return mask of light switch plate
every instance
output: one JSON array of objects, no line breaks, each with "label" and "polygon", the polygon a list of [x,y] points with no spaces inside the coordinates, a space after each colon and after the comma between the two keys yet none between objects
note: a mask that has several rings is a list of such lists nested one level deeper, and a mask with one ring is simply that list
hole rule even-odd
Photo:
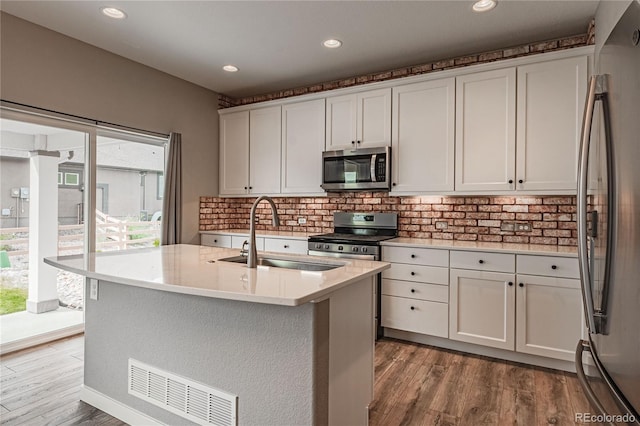
[{"label": "light switch plate", "polygon": [[98,280],[94,279],[89,279],[90,291],[90,299],[93,300],[98,300]]}]

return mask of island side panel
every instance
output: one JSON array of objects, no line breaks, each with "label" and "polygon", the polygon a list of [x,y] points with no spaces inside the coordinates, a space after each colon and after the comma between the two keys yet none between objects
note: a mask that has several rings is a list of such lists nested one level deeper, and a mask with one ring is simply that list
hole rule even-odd
[{"label": "island side panel", "polygon": [[[327,417],[328,395],[326,380],[328,366],[326,325],[328,312],[327,303],[309,304],[293,307],[234,301],[178,294],[100,281],[98,301],[90,300],[86,293],[85,340],[85,385],[165,424],[190,424],[186,419],[127,394],[127,362],[132,358],[152,366],[230,393],[238,395],[238,425],[322,424]],[[317,346],[324,346],[325,355],[317,354]]]}]

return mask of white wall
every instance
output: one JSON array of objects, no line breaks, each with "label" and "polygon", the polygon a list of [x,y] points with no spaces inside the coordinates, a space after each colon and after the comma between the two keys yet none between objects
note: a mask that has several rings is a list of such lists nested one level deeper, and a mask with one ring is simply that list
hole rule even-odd
[{"label": "white wall", "polygon": [[620,18],[632,2],[637,0],[618,0],[614,1],[610,0],[601,0],[596,11],[595,20],[595,56],[597,57],[604,43]]},{"label": "white wall", "polygon": [[199,195],[218,194],[218,144],[217,93],[71,38],[2,12],[0,26],[0,95],[3,100],[16,102],[113,123],[163,133],[182,132],[183,150],[183,216],[182,241],[186,243],[198,243]]}]

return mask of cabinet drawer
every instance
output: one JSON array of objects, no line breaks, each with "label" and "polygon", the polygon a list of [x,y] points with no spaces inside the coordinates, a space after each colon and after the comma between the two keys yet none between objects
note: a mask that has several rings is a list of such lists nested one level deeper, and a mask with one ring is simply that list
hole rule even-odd
[{"label": "cabinet drawer", "polygon": [[389,279],[382,279],[382,294],[385,295],[409,298],[444,303],[448,303],[449,294],[449,290],[448,286],[400,281]]},{"label": "cabinet drawer", "polygon": [[208,246],[228,248],[232,247],[231,246],[231,236],[227,235],[203,234],[201,234],[201,245]]},{"label": "cabinet drawer", "polygon": [[518,274],[524,274],[566,278],[579,278],[579,270],[577,258],[572,258],[549,256],[517,255],[517,270]]},{"label": "cabinet drawer", "polygon": [[484,252],[458,251],[451,251],[451,268],[464,269],[469,269],[485,271],[504,272],[512,273],[515,272],[515,254],[508,254]]},{"label": "cabinet drawer", "polygon": [[[249,240],[249,235],[237,235],[231,236],[231,248],[242,249],[244,242]],[[264,238],[260,237],[256,237],[256,250],[260,251],[264,251]]]},{"label": "cabinet drawer", "polygon": [[289,239],[269,238],[265,238],[264,245],[265,252],[266,251],[285,253],[307,254],[308,246],[308,242],[305,240]]},{"label": "cabinet drawer", "polygon": [[417,300],[383,295],[381,301],[382,307],[381,318],[382,326],[407,331],[448,338],[448,305],[444,303]]},{"label": "cabinet drawer", "polygon": [[382,272],[383,278],[435,284],[444,285],[449,285],[449,268],[427,266],[403,264],[399,263],[392,263],[391,268]]},{"label": "cabinet drawer", "polygon": [[384,246],[382,249],[382,261],[391,262],[432,266],[449,267],[449,250],[404,247],[388,246]]}]

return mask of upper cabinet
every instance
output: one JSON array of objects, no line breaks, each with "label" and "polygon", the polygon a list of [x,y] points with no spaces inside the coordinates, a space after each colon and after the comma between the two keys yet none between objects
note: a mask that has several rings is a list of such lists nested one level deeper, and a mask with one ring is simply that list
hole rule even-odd
[{"label": "upper cabinet", "polygon": [[391,88],[387,88],[352,94],[326,98],[326,150],[339,150],[390,145],[391,127]]},{"label": "upper cabinet", "polygon": [[281,121],[281,106],[250,110],[250,121],[249,190],[250,194],[276,194],[280,192],[280,175],[282,122]]},{"label": "upper cabinet", "polygon": [[587,76],[587,57],[575,57],[565,59],[538,63],[518,67],[517,100],[517,151],[516,169],[518,189],[529,190],[576,190],[577,160],[583,108],[586,96]]},{"label": "upper cabinet", "polygon": [[515,147],[516,125],[515,121],[516,103],[516,68],[508,68],[460,76],[456,78],[456,130],[455,143],[456,155],[455,190],[460,191],[482,191],[489,192],[515,189]]},{"label": "upper cabinet", "polygon": [[[322,153],[324,149],[325,135],[325,99],[307,101],[282,105],[282,139],[281,192],[288,194],[325,194],[320,186],[322,182]],[[278,167],[275,163],[272,167]]]},{"label": "upper cabinet", "polygon": [[219,174],[220,186],[219,191],[220,195],[238,195],[247,194],[249,182],[249,111],[241,111],[232,113],[220,115],[219,125],[220,139],[220,159]]},{"label": "upper cabinet", "polygon": [[449,192],[454,190],[455,78],[445,79],[393,87],[392,152],[392,193],[436,192],[440,191]]},{"label": "upper cabinet", "polygon": [[280,192],[280,172],[279,168],[280,160],[281,134],[281,106],[263,108],[220,115],[220,195],[250,195],[276,194]]},{"label": "upper cabinet", "polygon": [[583,107],[586,95],[587,71],[588,60],[586,56],[581,56],[525,65],[513,68],[478,73],[457,77],[456,108],[456,191],[531,191],[572,192],[576,190],[577,159]]}]

